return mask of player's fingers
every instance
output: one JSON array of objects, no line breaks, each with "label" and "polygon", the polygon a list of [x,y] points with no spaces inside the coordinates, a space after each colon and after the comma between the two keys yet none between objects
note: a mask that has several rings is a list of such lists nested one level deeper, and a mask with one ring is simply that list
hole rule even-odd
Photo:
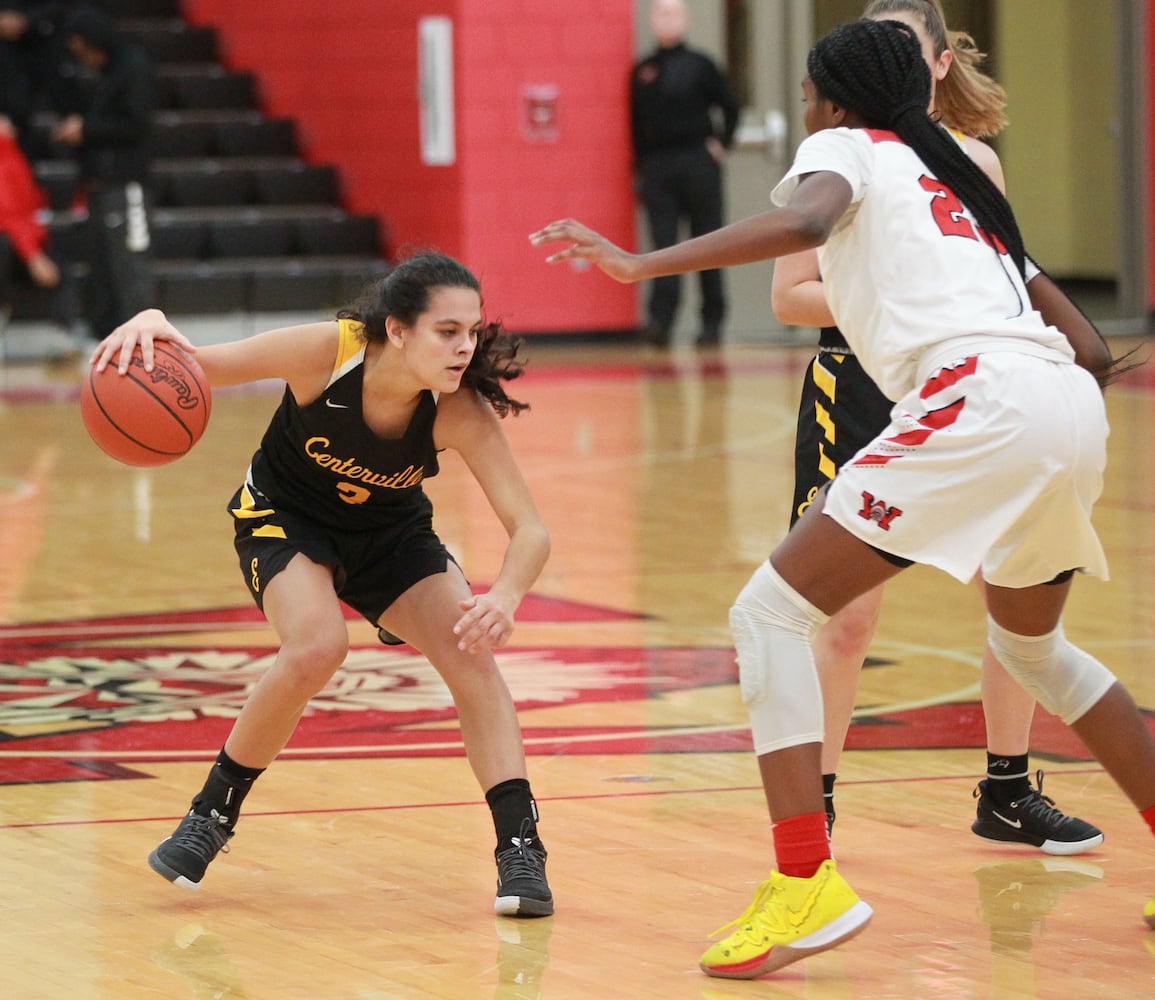
[{"label": "player's fingers", "polygon": [[579,255],[579,250],[576,246],[572,246],[564,250],[554,253],[546,258],[546,263],[551,264],[567,260]]},{"label": "player's fingers", "polygon": [[136,335],[128,334],[123,337],[120,345],[118,369],[121,374],[127,373],[136,345]]},{"label": "player's fingers", "polygon": [[115,352],[115,345],[111,345],[105,342],[101,342],[94,349],[90,357],[90,364],[94,365],[97,372],[100,372],[104,370]]},{"label": "player's fingers", "polygon": [[144,365],[145,372],[151,372],[154,367],[154,348],[152,335],[146,336],[142,334],[140,337],[141,354]]},{"label": "player's fingers", "polygon": [[581,224],[571,219],[554,221],[530,236],[530,240],[535,246],[544,243],[575,239],[575,234],[586,229]]},{"label": "player's fingers", "polygon": [[459,604],[465,612],[453,626],[453,634],[459,637],[464,636],[473,626],[478,614],[475,609],[467,609],[464,601]]}]

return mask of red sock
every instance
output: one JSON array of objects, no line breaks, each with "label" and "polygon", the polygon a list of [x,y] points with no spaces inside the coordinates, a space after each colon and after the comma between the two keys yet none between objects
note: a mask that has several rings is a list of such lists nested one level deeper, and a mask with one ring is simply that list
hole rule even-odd
[{"label": "red sock", "polygon": [[1155,804],[1140,813],[1141,817],[1145,820],[1152,832],[1155,833]]},{"label": "red sock", "polygon": [[772,824],[772,830],[778,869],[785,876],[807,878],[812,877],[824,861],[832,857],[827,829],[827,820],[824,812],[795,816]]}]

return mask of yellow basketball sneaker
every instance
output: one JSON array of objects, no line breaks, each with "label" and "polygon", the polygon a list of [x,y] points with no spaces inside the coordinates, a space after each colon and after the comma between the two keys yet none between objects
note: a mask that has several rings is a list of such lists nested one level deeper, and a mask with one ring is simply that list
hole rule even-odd
[{"label": "yellow basketball sneaker", "polygon": [[871,907],[862,901],[838,872],[834,860],[826,860],[811,878],[787,877],[776,871],[756,891],[753,902],[739,918],[714,932],[714,936],[734,927],[729,935],[711,946],[702,956],[700,967],[708,976],[736,979],[751,979],[773,971],[809,955],[829,949],[853,937],[865,928],[873,914]]},{"label": "yellow basketball sneaker", "polygon": [[1143,917],[1145,921],[1150,928],[1155,929],[1155,896],[1145,905],[1143,912]]}]

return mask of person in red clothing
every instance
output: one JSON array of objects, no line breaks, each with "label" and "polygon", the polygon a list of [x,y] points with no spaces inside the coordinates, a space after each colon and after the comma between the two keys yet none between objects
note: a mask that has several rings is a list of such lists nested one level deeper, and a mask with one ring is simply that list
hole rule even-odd
[{"label": "person in red clothing", "polygon": [[38,214],[46,205],[45,196],[37,184],[30,166],[17,142],[14,128],[8,118],[0,115],[0,314],[10,312],[13,284],[27,276],[37,287],[54,288],[59,284],[61,276],[58,266],[46,252],[48,230]]}]

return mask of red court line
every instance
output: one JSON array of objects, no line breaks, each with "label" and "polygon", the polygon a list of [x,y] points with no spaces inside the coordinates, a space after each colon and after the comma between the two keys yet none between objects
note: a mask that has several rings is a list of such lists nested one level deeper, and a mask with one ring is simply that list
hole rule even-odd
[{"label": "red court line", "polygon": [[[679,796],[696,794],[763,793],[762,786],[728,786],[715,788],[659,789],[641,791],[535,797],[540,802],[567,802],[613,800]],[[480,799],[466,801],[399,804],[372,806],[246,812],[244,818],[315,815],[349,815],[359,813],[473,807],[483,804]],[[179,821],[185,814],[173,816],[135,817],[69,820],[19,823],[0,823],[0,830],[23,829],[38,829],[79,826],[114,825]],[[878,779],[866,779],[839,781],[839,787],[884,785],[968,780],[964,775],[936,775]],[[1101,767],[1090,767],[1054,772],[1061,775],[1100,774],[1104,773]]]}]

